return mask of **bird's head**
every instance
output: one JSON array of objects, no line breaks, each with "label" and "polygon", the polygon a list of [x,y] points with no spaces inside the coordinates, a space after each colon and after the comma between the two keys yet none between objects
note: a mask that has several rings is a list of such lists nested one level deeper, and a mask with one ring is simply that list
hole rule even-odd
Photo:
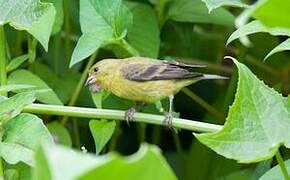
[{"label": "bird's head", "polygon": [[116,70],[117,65],[119,61],[118,59],[105,59],[98,62],[94,65],[92,67],[89,72],[89,75],[86,82],[86,85],[88,85],[91,87],[91,91],[93,92],[97,92],[101,90],[102,88],[106,88],[110,82],[111,79],[113,75]]}]

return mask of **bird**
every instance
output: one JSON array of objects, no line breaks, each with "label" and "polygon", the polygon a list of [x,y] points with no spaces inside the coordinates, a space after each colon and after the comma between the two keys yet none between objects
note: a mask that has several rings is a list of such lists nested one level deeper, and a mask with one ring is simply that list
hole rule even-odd
[{"label": "bird", "polygon": [[169,110],[164,120],[170,128],[172,127],[173,113],[173,103],[174,95],[178,93],[183,87],[190,85],[198,81],[206,79],[227,79],[227,77],[211,74],[207,74],[191,71],[192,69],[205,67],[204,65],[186,64],[176,61],[171,61],[147,58],[148,57],[129,57],[131,58],[117,59],[104,59],[99,61],[91,67],[87,80],[85,84],[90,87],[91,92],[98,92],[103,89],[103,90],[108,91],[119,97],[126,99],[135,101],[136,105],[132,107],[125,112],[124,119],[128,122],[134,119],[134,113],[145,104],[155,103],[160,100],[167,98],[169,99]]}]

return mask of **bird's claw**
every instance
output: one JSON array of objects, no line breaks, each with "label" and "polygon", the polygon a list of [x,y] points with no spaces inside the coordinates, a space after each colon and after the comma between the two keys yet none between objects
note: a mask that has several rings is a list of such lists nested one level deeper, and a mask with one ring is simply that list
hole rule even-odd
[{"label": "bird's claw", "polygon": [[170,113],[166,115],[165,120],[165,121],[170,129],[172,129],[172,125],[173,115]]},{"label": "bird's claw", "polygon": [[133,117],[136,111],[137,110],[133,107],[129,109],[125,112],[125,117],[124,118],[126,121],[129,126],[129,121],[135,120],[134,119],[134,117]]}]

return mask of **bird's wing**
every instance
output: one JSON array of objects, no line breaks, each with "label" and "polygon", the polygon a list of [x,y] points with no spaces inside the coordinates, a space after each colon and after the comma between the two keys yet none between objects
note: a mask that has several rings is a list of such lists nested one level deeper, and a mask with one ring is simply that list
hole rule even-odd
[{"label": "bird's wing", "polygon": [[[127,64],[123,67],[121,69],[122,74],[126,79],[134,81],[143,81],[162,80],[166,80],[189,79],[203,76],[203,74],[189,71],[187,69],[188,68],[192,68],[192,66],[188,66],[187,65],[178,63],[179,62],[173,61],[154,61],[156,62],[148,63],[136,62]],[[186,66],[188,67],[186,69],[185,66]]]}]

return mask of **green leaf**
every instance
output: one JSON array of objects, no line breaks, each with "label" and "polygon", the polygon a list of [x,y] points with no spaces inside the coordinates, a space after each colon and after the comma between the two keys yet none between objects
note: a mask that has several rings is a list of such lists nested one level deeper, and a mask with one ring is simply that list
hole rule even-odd
[{"label": "green leaf", "polygon": [[81,0],[80,3],[80,21],[82,33],[83,33],[76,46],[73,53],[70,64],[70,67],[88,57],[89,56],[104,44],[109,41],[113,41],[117,39],[123,38],[127,34],[128,30],[132,24],[132,14],[125,5],[123,5],[121,0]]},{"label": "green leaf", "polygon": [[24,54],[26,55],[22,55],[15,58],[11,60],[11,62],[7,65],[6,70],[7,68],[7,72],[10,72],[16,69],[27,60],[28,60],[30,56],[29,54]]},{"label": "green leaf", "polygon": [[20,114],[24,106],[31,104],[35,99],[34,93],[21,93],[11,97],[0,102],[0,121],[3,120],[8,120],[13,118],[19,114]]},{"label": "green leaf", "polygon": [[63,4],[63,0],[42,0],[45,2],[49,2],[53,4],[55,8],[56,12],[54,23],[52,31],[52,34],[56,34],[56,33],[60,32],[61,29],[63,24],[64,19]]},{"label": "green leaf", "polygon": [[52,137],[49,132],[46,128],[41,119],[34,115],[26,113],[22,113],[14,118],[7,122],[4,127],[5,131],[3,141],[7,143],[16,143],[24,146],[30,149],[35,151],[39,146],[39,145],[43,143],[47,143],[51,144],[53,141],[52,142]]},{"label": "green leaf", "polygon": [[150,6],[141,3],[133,2],[127,2],[126,4],[132,12],[133,16],[134,19],[132,28],[129,31],[127,36],[128,40],[128,41],[134,48],[138,50],[142,56],[150,57],[153,58],[157,58],[159,53],[160,41],[160,33],[159,29],[158,20],[154,11]]},{"label": "green leaf", "polygon": [[54,141],[54,142],[68,146],[72,146],[72,140],[70,135],[67,129],[62,125],[59,122],[55,121],[48,124],[47,125],[48,130],[49,130],[53,137]]},{"label": "green leaf", "polygon": [[[100,29],[100,28],[94,32],[89,32],[82,34],[82,35],[78,41],[76,46],[73,52],[72,57],[70,63],[70,67],[71,67],[77,63],[80,62],[91,55],[92,54],[98,49],[99,49],[106,40],[114,38],[113,37],[112,33],[110,30],[103,28],[105,29]],[[82,0],[81,3],[83,2]]]},{"label": "green leaf", "polygon": [[[37,87],[37,89],[44,89],[49,91],[47,91],[42,92],[36,91],[36,98],[40,101],[44,103],[51,104],[55,104],[62,105],[62,103],[58,97],[53,91],[45,82],[35,75],[29,71],[25,70],[17,70],[10,74],[8,78],[8,84],[10,85],[25,84],[32,85]],[[14,91],[17,92],[19,91]]]},{"label": "green leaf", "polygon": [[52,179],[51,177],[56,180],[81,179],[110,179],[129,180],[134,179],[143,180],[151,179],[166,180],[177,179],[161,154],[159,149],[155,146],[143,144],[138,152],[128,157],[123,157],[114,153],[109,153],[108,155],[100,156],[79,153],[63,147],[55,146],[44,146],[36,153],[36,167],[33,169],[34,173],[34,179]]},{"label": "green leaf", "polygon": [[0,86],[0,93],[3,92],[7,92],[20,90],[24,90],[31,89],[35,88],[35,86],[22,84],[19,84],[15,85],[10,85]]},{"label": "green leaf", "polygon": [[246,3],[245,5],[241,0],[202,0],[206,5],[209,10],[210,13],[213,10],[222,6],[226,6],[243,7],[247,7]]},{"label": "green leaf", "polygon": [[26,147],[22,145],[14,143],[7,143],[1,142],[0,145],[0,157],[2,157],[7,163],[12,164],[16,164],[20,162],[23,162],[31,166],[33,165],[33,155],[34,155],[33,151]]},{"label": "green leaf", "polygon": [[287,50],[290,50],[290,38],[289,38],[283,42],[270,51],[264,59],[265,60],[272,55],[279,52]]},{"label": "green leaf", "polygon": [[25,30],[36,38],[42,45],[47,52],[48,48],[48,43],[49,39],[52,29],[54,21],[55,15],[55,9],[51,3],[43,3],[38,0],[28,0],[24,1],[14,0],[0,0],[0,25],[8,23],[15,28],[21,30]]},{"label": "green leaf", "polygon": [[234,24],[234,17],[231,13],[226,10],[222,8],[217,9],[213,10],[209,15],[206,5],[200,0],[176,0],[171,3],[168,12],[168,19],[170,19],[181,22],[202,23],[208,23],[222,25],[228,26],[232,27]]},{"label": "green leaf", "polygon": [[230,108],[226,122],[223,129],[218,132],[195,135],[198,140],[219,154],[228,158],[237,160],[238,162],[247,163],[256,162],[271,158],[277,151],[280,145],[284,144],[286,147],[290,147],[290,124],[289,99],[285,98],[280,94],[267,86],[254,75],[246,66],[231,57],[238,68],[239,80],[234,103]]},{"label": "green leaf", "polygon": [[[275,166],[268,171],[261,177],[260,176],[259,180],[280,180],[284,179],[284,177],[282,173],[281,169],[279,165],[277,165]],[[287,170],[289,173],[290,169],[290,160],[288,160],[284,162]]]},{"label": "green leaf", "polygon": [[281,28],[268,28],[263,25],[260,21],[256,20],[242,26],[234,32],[233,32],[229,38],[228,37],[227,44],[228,44],[237,39],[244,36],[260,32],[269,33],[269,34],[277,36],[278,35],[286,36],[290,36],[290,30]]},{"label": "green leaf", "polygon": [[111,121],[103,120],[99,121],[95,120],[91,120],[89,124],[90,130],[92,134],[94,139],[95,145],[96,154],[99,154],[104,147],[111,138],[114,132],[116,124],[115,121]]},{"label": "green leaf", "polygon": [[290,5],[289,0],[278,0],[280,1],[274,0],[265,0],[260,2],[262,2],[263,3],[259,3],[255,9],[253,13],[254,17],[261,21],[264,25],[271,27],[277,27],[290,28],[290,20],[289,22],[290,11],[289,13]]}]

